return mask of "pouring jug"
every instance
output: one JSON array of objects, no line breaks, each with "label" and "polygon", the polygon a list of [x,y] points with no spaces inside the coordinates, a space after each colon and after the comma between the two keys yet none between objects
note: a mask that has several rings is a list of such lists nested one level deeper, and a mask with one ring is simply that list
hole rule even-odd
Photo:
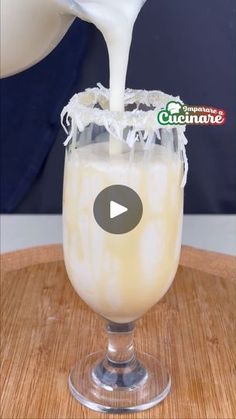
[{"label": "pouring jug", "polygon": [[77,15],[86,21],[86,19],[77,0],[1,0],[1,77],[6,77],[17,73],[35,64],[50,53],[58,44],[65,34]]},{"label": "pouring jug", "polygon": [[[118,31],[118,39],[122,31],[120,27],[113,18],[120,14],[122,9],[123,20],[124,24],[129,23],[129,19],[134,22],[140,7],[132,7],[136,3],[140,6],[144,4],[146,0],[113,0],[106,1],[102,0],[1,0],[1,64],[0,71],[1,77],[4,77],[15,74],[35,64],[51,52],[58,44],[63,37],[75,18],[77,16],[84,20],[94,23],[103,34],[106,41],[110,38],[107,14],[107,8],[108,4],[112,11],[110,18],[114,20],[114,26]],[[126,18],[126,11],[129,18]]]}]

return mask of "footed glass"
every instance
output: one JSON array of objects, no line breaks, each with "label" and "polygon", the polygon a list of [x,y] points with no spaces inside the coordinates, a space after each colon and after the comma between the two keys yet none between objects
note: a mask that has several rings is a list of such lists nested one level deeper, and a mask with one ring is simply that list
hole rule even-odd
[{"label": "footed glass", "polygon": [[[157,113],[172,97],[159,92],[126,91],[126,109],[124,113],[113,113],[108,111],[108,91],[100,87],[74,96],[62,114],[62,119],[66,125],[67,133],[64,181],[63,212],[63,240],[65,264],[69,278],[76,292],[93,310],[105,319],[108,342],[105,350],[89,354],[72,369],[69,378],[69,388],[74,397],[83,404],[96,411],[110,412],[121,412],[138,411],[149,408],[162,401],[171,390],[171,378],[162,362],[151,354],[136,352],[133,342],[133,333],[136,320],[146,313],[168,290],[174,278],[178,266],[181,244],[183,209],[183,194],[186,171],[184,127],[160,127],[157,122]],[[128,232],[120,234],[113,234],[106,231],[97,223],[94,214],[94,202],[101,191],[112,185],[124,185],[134,190],[141,199],[143,208],[142,216],[138,224]]]}]

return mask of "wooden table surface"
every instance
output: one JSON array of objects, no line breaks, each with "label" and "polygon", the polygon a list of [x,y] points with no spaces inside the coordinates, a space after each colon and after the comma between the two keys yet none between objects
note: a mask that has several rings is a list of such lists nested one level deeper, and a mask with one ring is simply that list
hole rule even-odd
[{"label": "wooden table surface", "polygon": [[105,345],[105,339],[101,332],[104,324],[101,319],[90,310],[74,292],[67,277],[63,262],[61,246],[57,245],[25,250],[2,255],[1,259],[2,281],[2,317],[1,338],[2,354],[1,377],[1,419],[40,419],[111,418],[212,419],[236,419],[236,365],[236,261],[234,257],[183,247],[179,268],[173,285],[164,298],[157,304],[137,323],[136,336],[136,346],[138,350],[145,351],[161,358],[171,373],[172,379],[172,390],[168,397],[159,405],[147,411],[132,414],[114,415],[94,412],[80,405],[70,394],[67,385],[69,369],[83,356]]}]

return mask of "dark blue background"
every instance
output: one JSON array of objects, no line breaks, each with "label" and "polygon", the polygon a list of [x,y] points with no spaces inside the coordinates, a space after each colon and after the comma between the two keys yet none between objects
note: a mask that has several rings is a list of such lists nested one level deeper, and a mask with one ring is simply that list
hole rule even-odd
[{"label": "dark blue background", "polygon": [[[126,86],[134,88],[159,89],[174,95],[180,95],[186,104],[205,104],[225,109],[227,113],[227,124],[221,127],[192,127],[187,129],[189,166],[189,173],[185,197],[185,213],[236,213],[236,90],[235,71],[236,67],[235,40],[236,4],[234,0],[182,0],[176,1],[156,0],[147,0],[135,27]],[[23,81],[27,108],[24,119],[30,126],[30,142],[35,141],[35,133],[40,129],[32,117],[33,109],[32,98],[33,86],[38,84],[34,71],[45,81],[44,90],[49,113],[54,115],[52,122],[42,110],[41,119],[46,118],[47,122],[44,135],[37,136],[38,153],[43,155],[31,181],[32,186],[25,189],[23,195],[9,201],[4,200],[4,212],[35,213],[57,213],[61,211],[62,176],[63,172],[63,151],[62,142],[65,134],[59,127],[59,112],[67,100],[74,92],[93,86],[99,81],[108,86],[108,60],[105,44],[99,32],[90,24],[81,24],[78,20],[73,25],[61,44],[41,63],[21,74],[3,81],[4,93],[13,88],[17,90],[18,82],[27,75],[32,84]],[[19,140],[17,147],[10,150],[10,156],[3,149],[3,155],[8,157],[3,168],[4,182],[6,189],[10,185],[14,189],[14,161],[21,157],[22,145]],[[16,118],[21,118],[20,109],[25,103],[15,103],[14,114]],[[54,83],[54,77],[59,80],[57,84],[56,93],[48,99],[51,87]],[[15,143],[5,130],[4,136]],[[14,136],[18,137],[18,130]]]}]

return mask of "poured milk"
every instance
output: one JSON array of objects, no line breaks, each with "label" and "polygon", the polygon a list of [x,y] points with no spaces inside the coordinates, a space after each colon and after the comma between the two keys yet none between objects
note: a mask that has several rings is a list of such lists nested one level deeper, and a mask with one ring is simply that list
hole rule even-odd
[{"label": "poured milk", "polygon": [[[110,111],[124,111],[124,97],[126,77],[128,64],[129,54],[132,37],[133,27],[138,14],[146,0],[91,0],[74,0],[73,12],[83,19],[93,23],[102,33],[106,43],[109,55],[110,81],[109,85],[110,89]],[[115,137],[110,137],[110,143],[109,150],[110,154],[117,154],[121,152],[122,148],[121,143]]]},{"label": "poured milk", "polygon": [[124,98],[125,84],[128,62],[130,46],[132,38],[133,27],[138,14],[146,0],[74,0],[77,7],[73,6],[73,12],[83,19],[93,23],[102,33],[106,42],[109,54],[110,74],[110,110],[115,111],[124,111]]},{"label": "poured milk", "polygon": [[[86,303],[95,311],[106,318],[116,322],[122,323],[134,320],[141,316],[163,296],[172,283],[178,265],[181,243],[182,218],[183,206],[183,190],[180,186],[182,177],[182,164],[179,158],[157,144],[150,153],[143,151],[135,151],[134,160],[130,163],[130,153],[125,153],[115,156],[109,156],[108,143],[99,143],[82,147],[67,154],[65,165],[64,194],[64,239],[64,254],[67,271],[71,282],[77,292]],[[113,184],[122,184],[133,188],[139,195],[143,203],[143,217],[135,229],[125,234],[117,235],[106,233],[97,224],[93,215],[93,207],[95,199],[102,189]]]}]

